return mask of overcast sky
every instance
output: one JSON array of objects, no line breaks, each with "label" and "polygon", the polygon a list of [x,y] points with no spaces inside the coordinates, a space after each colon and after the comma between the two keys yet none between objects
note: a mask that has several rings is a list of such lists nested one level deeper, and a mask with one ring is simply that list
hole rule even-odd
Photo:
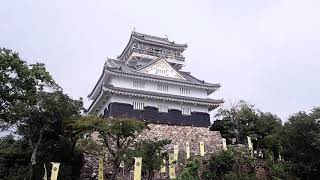
[{"label": "overcast sky", "polygon": [[86,101],[86,108],[89,104],[86,97],[90,92],[101,74],[104,62],[107,57],[115,58],[124,48],[134,27],[139,32],[160,36],[167,35],[169,39],[178,43],[188,43],[188,48],[184,54],[186,58],[186,69],[198,78],[213,83],[222,83],[221,89],[209,97],[214,98],[224,98],[229,103],[242,99],[254,104],[261,110],[275,113],[285,120],[291,114],[300,110],[309,110],[315,106],[320,106],[320,1],[294,0],[283,1],[279,0],[258,1],[253,0],[189,1],[185,0],[137,1],[130,0],[126,1],[89,0],[85,1],[75,0],[36,1],[6,0],[1,0],[0,7],[0,46],[12,49],[20,53],[21,57],[30,63],[38,61],[45,63],[56,81],[61,85],[66,93],[75,98],[84,97]]}]

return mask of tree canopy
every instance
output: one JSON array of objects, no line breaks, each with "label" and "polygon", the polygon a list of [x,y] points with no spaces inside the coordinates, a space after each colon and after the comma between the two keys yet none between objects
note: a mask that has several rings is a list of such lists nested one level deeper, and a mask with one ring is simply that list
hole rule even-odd
[{"label": "tree canopy", "polygon": [[319,122],[320,108],[318,107],[312,110],[309,114],[305,112],[299,112],[292,115],[284,125],[284,127],[281,136],[283,156],[287,160],[293,165],[293,170],[300,176],[306,179],[315,179],[320,178],[320,162],[319,158],[320,150],[320,124]]},{"label": "tree canopy", "polygon": [[[68,148],[63,151],[69,151],[73,153],[72,147],[74,147],[64,131],[64,125],[68,119],[80,116],[82,109],[82,100],[73,100],[67,95],[63,93],[61,88],[55,83],[50,74],[46,69],[44,64],[38,63],[28,65],[25,61],[21,60],[18,54],[4,48],[0,48],[0,112],[0,120],[1,130],[6,130],[10,129],[18,136],[19,140],[11,139],[5,139],[0,143],[4,144],[11,140],[15,144],[28,144],[26,151],[29,157],[30,169],[28,172],[29,179],[36,179],[40,178],[39,172],[43,172],[43,164],[40,165],[41,169],[37,168],[37,159],[42,163],[46,163],[55,159],[61,159],[55,155],[61,147]],[[20,155],[14,152],[18,152],[19,146],[11,146],[18,151],[13,150],[11,155],[16,158]]]},{"label": "tree canopy", "polygon": [[24,115],[28,113],[26,107],[28,107],[36,104],[37,92],[41,91],[46,88],[57,90],[59,87],[54,81],[49,73],[46,69],[44,64],[39,63],[33,64],[28,65],[25,61],[21,60],[18,54],[8,49],[0,48],[0,112],[1,128],[7,128],[12,125],[16,125],[17,121],[21,120],[21,115]]},{"label": "tree canopy", "polygon": [[[110,179],[115,179],[117,174],[119,170],[120,163],[126,159],[126,155],[129,151],[129,148],[133,145],[136,138],[147,126],[144,122],[139,121],[125,118],[104,118],[97,116],[85,116],[74,120],[71,124],[72,128],[78,130],[79,134],[83,134],[82,135],[95,132],[98,132],[98,136],[95,140],[103,144],[103,145],[107,151],[111,156],[109,158],[111,161],[113,169],[112,175],[111,175]],[[108,154],[104,154],[105,157]]]},{"label": "tree canopy", "polygon": [[267,112],[262,112],[254,107],[254,105],[249,104],[244,101],[240,101],[238,104],[234,105],[229,108],[222,108],[218,109],[218,113],[216,115],[217,120],[213,124],[210,129],[220,131],[223,137],[227,138],[228,142],[231,143],[232,139],[236,139],[236,143],[246,143],[247,136],[250,136],[256,142],[255,144],[256,148],[265,148],[273,135],[280,131],[282,124],[281,119],[275,115]]},{"label": "tree canopy", "polygon": [[168,159],[168,155],[167,153],[163,151],[164,146],[169,144],[172,142],[169,140],[162,140],[156,141],[146,140],[136,144],[134,149],[128,151],[127,153],[127,157],[128,157],[127,161],[130,165],[134,165],[133,158],[134,157],[142,157],[142,173],[147,180],[150,180],[154,178],[154,174],[155,170],[160,170],[161,166],[161,165],[165,165],[163,162],[164,159]]},{"label": "tree canopy", "polygon": [[[320,162],[318,157],[320,153],[320,107],[315,107],[309,114],[303,111],[293,114],[283,125],[280,118],[273,114],[260,111],[253,106],[241,100],[238,104],[229,108],[220,108],[216,116],[217,119],[212,126],[211,129],[220,131],[223,137],[229,139],[229,143],[231,143],[230,139],[237,139],[237,143],[245,143],[245,137],[248,136],[253,137],[254,149],[262,150],[266,157],[270,151],[273,162],[278,161],[279,154],[284,159],[285,163],[283,167],[297,176],[303,179],[312,179],[319,178],[320,170]],[[280,163],[276,166],[282,166]]]}]

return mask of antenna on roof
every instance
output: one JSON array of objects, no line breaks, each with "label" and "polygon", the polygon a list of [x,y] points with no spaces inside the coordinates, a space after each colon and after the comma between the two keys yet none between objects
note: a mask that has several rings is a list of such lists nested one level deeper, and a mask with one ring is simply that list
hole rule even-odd
[{"label": "antenna on roof", "polygon": [[134,33],[136,31],[136,27],[134,25],[132,32]]}]

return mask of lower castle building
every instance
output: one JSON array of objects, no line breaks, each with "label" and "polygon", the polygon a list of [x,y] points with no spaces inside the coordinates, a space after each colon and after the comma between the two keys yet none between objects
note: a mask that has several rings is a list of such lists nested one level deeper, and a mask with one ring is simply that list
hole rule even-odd
[{"label": "lower castle building", "polygon": [[209,111],[213,110],[224,102],[220,99],[211,99],[207,97],[220,88],[220,84],[212,84],[196,78],[189,73],[181,70],[185,63],[185,58],[182,54],[187,47],[187,44],[179,44],[170,41],[166,38],[157,37],[136,32],[132,32],[129,42],[121,54],[115,59],[107,59],[104,65],[102,73],[97,83],[88,97],[93,100],[88,110],[88,114],[94,114],[106,117],[127,117],[146,121],[148,122],[175,125],[206,127],[210,126],[210,118]]}]

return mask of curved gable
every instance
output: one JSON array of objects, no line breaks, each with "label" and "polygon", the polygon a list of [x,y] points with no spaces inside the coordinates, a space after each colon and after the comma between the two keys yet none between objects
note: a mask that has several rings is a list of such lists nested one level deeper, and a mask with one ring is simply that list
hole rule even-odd
[{"label": "curved gable", "polygon": [[165,59],[161,58],[152,63],[138,70],[138,72],[143,73],[155,75],[167,77],[179,79],[184,80],[186,80],[183,76],[168,63],[167,62]]}]

